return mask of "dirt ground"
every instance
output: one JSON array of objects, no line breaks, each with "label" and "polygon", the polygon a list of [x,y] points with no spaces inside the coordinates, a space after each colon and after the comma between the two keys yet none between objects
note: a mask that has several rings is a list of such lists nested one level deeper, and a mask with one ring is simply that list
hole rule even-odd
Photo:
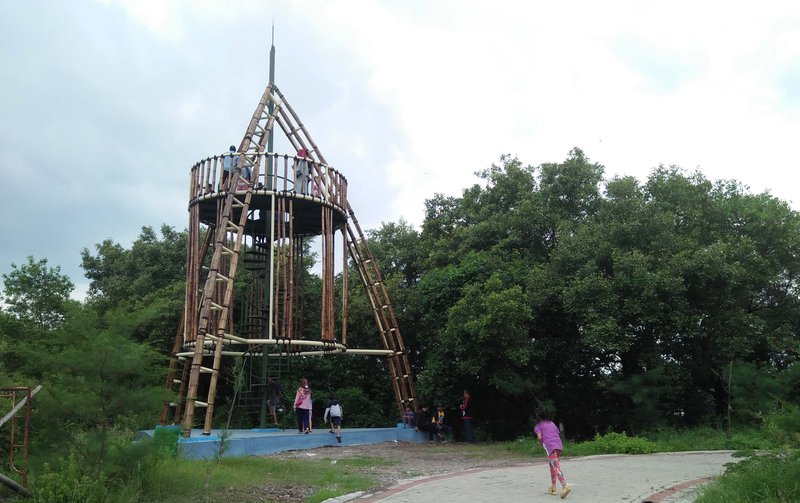
[{"label": "dirt ground", "polygon": [[[283,452],[269,457],[279,459],[312,459],[336,461],[349,458],[364,457],[382,458],[389,462],[377,466],[365,467],[357,469],[377,482],[377,486],[372,490],[377,491],[396,485],[398,482],[425,476],[431,476],[476,468],[508,466],[530,461],[530,458],[523,458],[511,453],[499,453],[478,444],[472,445],[461,443],[419,443],[391,442],[391,443],[336,447],[325,447],[309,450]],[[301,487],[261,487],[259,493],[260,497],[269,500],[294,503],[301,502],[313,492]]]}]

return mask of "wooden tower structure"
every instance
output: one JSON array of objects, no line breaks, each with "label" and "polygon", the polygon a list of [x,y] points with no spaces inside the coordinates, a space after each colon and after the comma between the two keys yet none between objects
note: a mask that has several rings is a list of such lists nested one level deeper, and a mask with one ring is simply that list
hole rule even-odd
[{"label": "wooden tower structure", "polygon": [[[183,436],[188,437],[202,416],[202,435],[210,435],[224,356],[241,356],[263,361],[260,386],[266,386],[268,370],[292,355],[375,355],[386,358],[400,416],[406,405],[416,409],[413,380],[405,347],[385,285],[348,198],[348,182],[342,173],[331,166],[274,80],[274,45],[271,54],[270,81],[259,100],[239,146],[234,151],[202,159],[191,167],[188,186],[189,213],[186,290],[183,320],[176,336],[166,387],[177,391],[178,401],[164,405],[160,424],[182,424]],[[353,266],[368,298],[377,330],[375,348],[354,348],[347,345],[348,265]],[[311,239],[319,244],[322,288],[318,301],[321,307],[320,334],[308,334],[303,324],[304,299],[308,299],[302,275],[304,254]],[[287,153],[272,152],[275,127],[282,131],[292,151]],[[239,306],[233,305],[234,287],[244,287],[246,300]],[[334,277],[337,246],[339,251],[342,279],[337,286]],[[233,322],[234,315],[242,315],[236,333]],[[335,316],[339,309],[341,324],[336,327]]]}]

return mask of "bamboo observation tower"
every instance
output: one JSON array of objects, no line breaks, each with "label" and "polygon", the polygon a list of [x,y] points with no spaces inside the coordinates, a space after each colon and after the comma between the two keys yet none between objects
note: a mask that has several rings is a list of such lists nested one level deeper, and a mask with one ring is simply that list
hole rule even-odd
[{"label": "bamboo observation tower", "polygon": [[[266,405],[266,381],[280,362],[301,355],[372,355],[386,358],[399,413],[407,406],[416,409],[413,381],[404,344],[387,291],[366,240],[348,200],[348,183],[342,173],[330,166],[299,117],[274,82],[274,45],[270,56],[270,80],[254,111],[237,150],[203,159],[192,166],[188,184],[189,216],[185,304],[182,325],[176,336],[166,387],[177,391],[178,401],[164,405],[160,424],[181,423],[185,438],[203,415],[203,436],[211,433],[220,373],[228,357],[243,357],[261,370],[255,384],[262,397],[261,420],[264,424]],[[348,264],[354,268],[367,296],[377,329],[375,348],[352,348],[347,344]],[[310,299],[304,280],[304,255],[312,241],[318,244],[322,287],[317,299]],[[311,334],[303,324],[305,303],[320,302],[320,334]],[[291,153],[273,152],[273,136],[276,124],[288,142]],[[244,300],[237,307],[233,304],[234,287],[245,290]],[[336,261],[341,260],[341,282],[334,284]],[[234,315],[243,320],[234,331]],[[334,319],[338,310],[342,321],[338,327]]]}]

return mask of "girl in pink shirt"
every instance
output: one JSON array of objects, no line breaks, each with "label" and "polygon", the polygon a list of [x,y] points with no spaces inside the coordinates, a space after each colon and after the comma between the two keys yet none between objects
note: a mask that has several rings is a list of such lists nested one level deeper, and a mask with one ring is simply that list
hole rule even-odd
[{"label": "girl in pink shirt", "polygon": [[299,433],[310,433],[311,429],[310,415],[311,409],[311,391],[309,387],[307,379],[303,378],[300,382],[300,386],[297,390],[293,406],[293,408],[296,412],[297,416],[297,421]]},{"label": "girl in pink shirt", "polygon": [[542,444],[547,453],[551,479],[551,485],[548,489],[548,493],[552,495],[557,495],[556,482],[557,478],[563,488],[560,495],[563,500],[570,493],[571,489],[566,482],[560,467],[559,457],[562,451],[563,447],[558,427],[548,418],[548,412],[546,408],[541,407],[536,410],[538,421],[534,429],[538,442]]}]

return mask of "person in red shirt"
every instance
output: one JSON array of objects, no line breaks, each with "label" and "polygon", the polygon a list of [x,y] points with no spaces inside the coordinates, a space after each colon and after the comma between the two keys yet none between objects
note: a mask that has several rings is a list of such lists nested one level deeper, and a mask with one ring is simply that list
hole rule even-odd
[{"label": "person in red shirt", "polygon": [[461,419],[465,436],[468,443],[474,443],[473,420],[474,420],[472,404],[470,392],[468,390],[464,390],[463,395],[463,400],[459,407],[462,416]]}]

